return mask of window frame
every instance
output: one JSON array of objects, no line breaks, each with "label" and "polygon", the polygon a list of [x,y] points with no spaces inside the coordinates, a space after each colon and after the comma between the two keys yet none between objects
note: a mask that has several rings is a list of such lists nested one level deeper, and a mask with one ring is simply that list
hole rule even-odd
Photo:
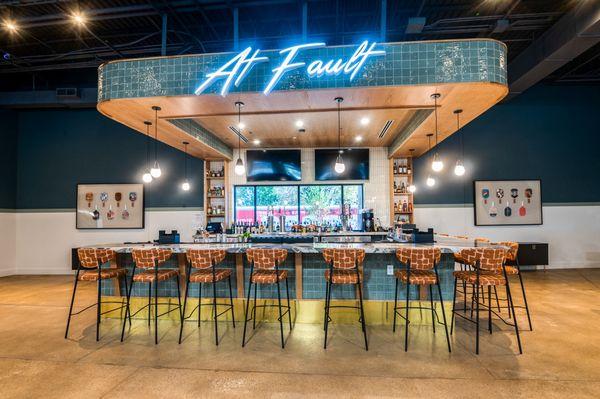
[{"label": "window frame", "polygon": [[233,220],[235,224],[237,221],[237,187],[249,187],[253,188],[253,219],[252,223],[256,223],[258,210],[257,209],[257,187],[265,186],[270,187],[284,186],[287,187],[295,187],[297,192],[297,205],[296,205],[299,223],[301,223],[301,217],[300,219],[301,212],[300,187],[327,186],[336,186],[340,187],[341,195],[341,202],[340,206],[343,206],[344,202],[344,186],[359,186],[362,194],[360,197],[359,210],[364,208],[364,183],[340,183],[336,184],[328,183],[316,183],[314,184],[308,183],[302,184],[241,184],[233,186]]}]

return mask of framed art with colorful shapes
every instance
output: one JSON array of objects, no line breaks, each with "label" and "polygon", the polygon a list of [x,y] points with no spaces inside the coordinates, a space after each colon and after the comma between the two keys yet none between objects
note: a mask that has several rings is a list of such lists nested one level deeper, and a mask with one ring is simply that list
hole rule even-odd
[{"label": "framed art with colorful shapes", "polygon": [[527,225],[543,225],[541,186],[541,180],[536,179],[532,180],[474,180],[474,222],[476,226]]}]

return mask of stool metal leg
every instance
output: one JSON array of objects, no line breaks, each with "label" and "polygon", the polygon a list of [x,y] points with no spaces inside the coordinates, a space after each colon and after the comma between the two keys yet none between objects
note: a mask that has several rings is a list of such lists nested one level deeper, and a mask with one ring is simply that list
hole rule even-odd
[{"label": "stool metal leg", "polygon": [[247,326],[249,310],[250,299],[252,284],[252,269],[251,272],[249,281],[247,297],[246,304],[245,316],[244,327],[242,345],[243,348],[245,345],[246,330]]},{"label": "stool metal leg", "polygon": [[183,315],[182,321],[180,327],[179,339],[178,341],[180,345],[182,340],[182,335],[184,324],[185,316],[185,312],[187,304],[189,288],[190,284],[189,279],[189,272],[185,274],[187,274],[186,283],[186,287],[184,293],[184,301],[182,313]]},{"label": "stool metal leg", "polygon": [[407,279],[406,283],[407,287],[406,294],[406,310],[405,331],[405,352],[407,351],[408,341],[408,337],[409,317],[409,307],[410,287],[409,277],[407,274]]},{"label": "stool metal leg", "polygon": [[[480,312],[479,314],[480,309],[479,302],[480,304],[479,292],[480,292],[479,288],[479,284],[478,284],[477,283],[475,294],[476,316],[476,354],[479,354],[479,324],[480,316],[479,318]],[[478,280],[477,278],[478,282],[479,283],[479,279]]]},{"label": "stool metal leg", "polygon": [[489,333],[492,334],[492,313],[491,290],[492,286],[488,286],[488,325]]},{"label": "stool metal leg", "polygon": [[159,344],[158,343],[158,280],[157,273],[155,274],[154,295],[154,325],[155,345]]},{"label": "stool metal leg", "polygon": [[328,348],[327,347],[328,328],[330,316],[329,317],[330,311],[330,304],[332,285],[332,273],[330,273],[330,277],[326,284],[326,289],[327,295],[326,299],[325,320],[325,328],[324,345],[324,349]]},{"label": "stool metal leg", "polygon": [[202,288],[203,284],[201,283],[199,283],[199,287],[198,306],[198,318],[197,323],[198,327],[200,327],[201,317],[201,310],[202,292]]},{"label": "stool metal leg", "polygon": [[361,283],[359,270],[357,266],[356,270],[357,276],[358,285],[357,283],[358,288],[360,305],[361,321],[364,339],[365,345],[365,350],[368,351],[368,344],[366,328],[366,323],[364,311],[363,300]]},{"label": "stool metal leg", "polygon": [[520,354],[523,354],[519,331],[517,318],[515,313],[514,304],[512,298],[509,284],[508,277],[506,274],[506,270],[504,270],[505,279],[506,281],[506,285],[509,302],[509,304],[512,309],[512,310],[514,317],[514,325]]},{"label": "stool metal leg", "polygon": [[150,327],[151,323],[151,304],[152,282],[149,282],[148,289],[148,316],[147,320],[148,324],[148,327]]},{"label": "stool metal leg", "polygon": [[[132,274],[128,290],[126,293],[126,297],[127,302],[126,304],[129,314],[131,314],[130,311],[130,298],[133,287],[134,282],[133,279],[134,275],[134,271],[132,271]],[[125,320],[123,323],[121,337],[120,341],[123,342],[124,338],[125,328]],[[130,319],[130,328],[131,326],[131,317]]]},{"label": "stool metal leg", "polygon": [[218,322],[217,309],[216,288],[216,281],[213,280],[212,289],[213,287],[213,310],[214,314],[215,334],[215,342],[218,347]]},{"label": "stool metal leg", "polygon": [[519,277],[522,293],[526,312],[530,331],[532,331],[532,324],[531,320],[530,313],[526,296],[523,279],[522,280],[522,275],[520,269],[519,270],[518,275]]},{"label": "stool metal leg", "polygon": [[[457,277],[455,277],[454,280],[453,300],[452,308],[451,321],[451,325],[450,334],[454,333],[453,332],[454,323],[455,315],[456,291],[457,293]],[[439,289],[439,284],[438,287]],[[466,291],[465,294],[466,296]]]},{"label": "stool metal leg", "polygon": [[288,313],[288,317],[290,333],[292,331],[292,327],[291,310],[290,302],[289,291],[288,279],[286,277],[286,293],[287,299]]},{"label": "stool metal leg", "polygon": [[[439,278],[437,274],[437,269],[435,270],[436,274],[436,279],[437,283],[436,284],[438,291],[439,298],[443,319],[445,331],[446,338],[449,352],[451,353],[451,346],[449,336],[447,323],[441,289]],[[456,298],[453,298],[453,309],[454,307],[454,299]],[[456,278],[455,280],[455,289],[456,287]],[[454,308],[453,310],[453,315],[454,313]]]},{"label": "stool metal leg", "polygon": [[96,331],[96,341],[99,341],[99,330],[101,315],[101,285],[102,279],[98,278],[97,285],[97,310]]},{"label": "stool metal leg", "polygon": [[[256,327],[256,314],[257,296],[257,292],[258,284],[255,283],[254,290],[253,313],[252,319],[253,321],[253,331]],[[264,309],[266,308],[263,308],[263,318],[264,316]],[[262,303],[265,304],[265,302]]]},{"label": "stool metal leg", "polygon": [[396,330],[397,310],[397,303],[398,289],[399,281],[397,277],[395,280],[395,292],[394,301],[393,314],[394,312],[393,319],[393,332],[397,331]]},{"label": "stool metal leg", "polygon": [[323,327],[325,331],[325,325],[327,321],[327,299],[329,295],[329,290],[330,288],[328,282],[326,282],[326,293],[325,297],[324,316],[324,322]]},{"label": "stool metal leg", "polygon": [[228,277],[229,292],[231,309],[232,317],[233,328],[235,328],[235,316],[232,291],[231,278],[231,276]]},{"label": "stool metal leg", "polygon": [[433,298],[432,286],[433,285],[429,284],[429,292],[431,308],[432,325],[433,329],[433,330],[434,335],[436,331],[435,328],[435,310]]},{"label": "stool metal leg", "polygon": [[282,318],[283,318],[281,305],[281,301],[280,284],[278,270],[277,273],[277,290],[278,300],[279,320],[280,324],[281,342],[282,348],[284,348],[285,344],[283,332],[283,323]]},{"label": "stool metal leg", "polygon": [[80,271],[79,266],[75,276],[74,286],[71,300],[70,305],[69,312],[66,329],[65,334],[65,339],[67,339],[69,330],[72,313],[78,283],[79,271]]}]

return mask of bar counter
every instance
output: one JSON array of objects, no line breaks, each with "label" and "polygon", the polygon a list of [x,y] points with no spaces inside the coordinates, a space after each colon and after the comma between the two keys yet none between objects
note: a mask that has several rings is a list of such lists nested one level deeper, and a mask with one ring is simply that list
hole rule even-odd
[{"label": "bar counter", "polygon": [[[326,248],[363,248],[367,254],[364,261],[360,266],[364,276],[362,282],[365,301],[390,301],[394,299],[395,278],[389,271],[390,264],[394,270],[405,267],[396,259],[395,250],[401,247],[439,247],[443,253],[438,267],[444,300],[449,301],[452,295],[454,262],[453,253],[461,249],[482,245],[473,241],[443,237],[436,237],[436,242],[432,244],[416,244],[405,242],[394,242],[386,241],[366,243],[294,243],[290,244],[240,243],[230,238],[227,242],[209,242],[162,245],[147,243],[105,244],[94,247],[111,248],[117,252],[117,265],[132,270],[134,264],[130,254],[133,249],[154,247],[169,248],[173,251],[173,257],[164,267],[179,268],[182,284],[185,284],[185,253],[188,248],[200,248],[223,249],[227,252],[226,258],[218,267],[231,269],[234,287],[234,297],[244,298],[244,286],[249,277],[249,265],[244,254],[247,248],[270,248],[274,247],[288,249],[289,255],[281,268],[289,272],[291,297],[300,300],[322,300],[325,296],[325,284],[324,273],[327,267],[321,253]],[[334,299],[354,299],[354,289],[350,286],[337,286],[332,294]],[[159,285],[160,296],[177,297],[176,282],[166,282]],[[274,298],[276,293],[273,287],[263,286],[259,294],[260,298]],[[107,285],[104,290],[105,295],[117,294],[125,288],[122,282],[111,287]],[[133,288],[132,296],[147,296],[146,292],[141,285]],[[227,296],[226,285],[217,285],[218,295]],[[198,296],[197,288],[191,285],[190,297]],[[426,299],[425,293],[415,293],[415,299]],[[203,297],[213,295],[209,292],[203,292]]]}]

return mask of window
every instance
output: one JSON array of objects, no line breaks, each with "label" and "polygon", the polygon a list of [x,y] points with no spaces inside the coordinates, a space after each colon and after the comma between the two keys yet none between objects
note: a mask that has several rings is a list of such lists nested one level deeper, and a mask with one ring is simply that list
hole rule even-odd
[{"label": "window", "polygon": [[326,185],[317,184],[313,185],[273,185],[235,186],[234,190],[235,198],[235,206],[234,213],[236,222],[247,223],[265,223],[270,207],[272,207],[276,222],[280,215],[286,215],[286,226],[288,230],[292,224],[339,225],[342,205],[348,205],[350,210],[350,226],[356,230],[360,228],[359,212],[363,205],[363,184],[357,184],[352,185],[340,184]]}]

